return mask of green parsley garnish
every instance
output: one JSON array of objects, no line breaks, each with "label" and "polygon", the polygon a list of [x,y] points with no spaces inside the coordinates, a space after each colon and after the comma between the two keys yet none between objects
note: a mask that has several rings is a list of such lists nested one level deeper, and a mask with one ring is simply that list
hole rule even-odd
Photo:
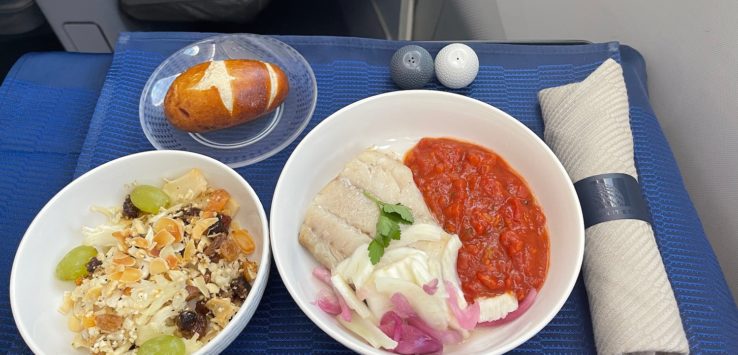
[{"label": "green parsley garnish", "polygon": [[370,261],[375,265],[379,262],[384,253],[385,248],[389,246],[391,240],[399,240],[401,236],[400,224],[410,224],[414,223],[414,219],[411,210],[407,207],[399,203],[395,204],[384,203],[368,192],[363,192],[366,196],[377,204],[380,214],[376,227],[376,234],[372,241],[368,247]]}]

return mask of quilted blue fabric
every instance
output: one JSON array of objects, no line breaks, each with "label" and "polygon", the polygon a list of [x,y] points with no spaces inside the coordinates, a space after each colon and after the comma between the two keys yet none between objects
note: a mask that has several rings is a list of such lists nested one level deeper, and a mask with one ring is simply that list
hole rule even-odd
[{"label": "quilted blue fabric", "polygon": [[36,214],[50,198],[71,180],[105,75],[112,59],[109,55],[84,55],[64,53],[27,54],[19,60],[8,74],[0,90],[0,139],[0,227],[0,232],[4,245],[0,250],[0,348],[3,352],[13,354],[30,352],[15,327],[8,296],[8,287],[11,267],[18,244],[27,227]]},{"label": "quilted blue fabric", "polygon": [[[636,51],[614,43],[573,46],[527,46],[473,43],[481,62],[479,76],[471,87],[454,91],[490,103],[509,113],[541,136],[543,129],[536,94],[540,89],[581,80],[608,57],[623,62],[629,92],[637,165],[642,184],[653,218],[657,241],[675,292],[691,348],[695,352],[729,353],[738,350],[738,312],[684,187],[674,159],[648,102],[644,62]],[[64,90],[54,97],[54,87],[9,79],[0,90],[0,123],[6,124],[30,117],[42,117],[35,122],[25,122],[20,135],[0,131],[0,158],[5,174],[0,175],[0,219],[11,223],[0,225],[0,234],[10,239],[15,247],[33,215],[50,196],[71,179],[71,166],[77,161],[75,176],[112,159],[135,152],[153,149],[144,136],[138,123],[138,98],[147,78],[160,62],[177,49],[207,35],[182,33],[133,33],[122,35],[81,150],[79,146],[94,98],[87,90]],[[388,62],[394,50],[407,43],[349,38],[317,37],[280,37],[303,54],[313,67],[318,83],[319,96],[314,116],[302,136],[282,152],[260,163],[237,170],[252,184],[268,211],[275,185],[283,164],[299,140],[320,121],[343,106],[362,98],[396,89],[389,78]],[[228,349],[227,353],[347,353],[346,349],[323,333],[304,316],[286,291],[276,270],[273,269],[262,303],[244,332]],[[595,351],[585,289],[580,280],[562,310],[546,328],[515,351],[522,353],[591,353]],[[0,302],[0,346],[14,353],[27,351],[13,324],[7,300],[7,283],[14,247],[2,249],[0,268],[4,271]],[[443,43],[422,43],[434,55]],[[426,89],[443,90],[437,84],[431,83]],[[21,101],[8,100],[11,95]],[[78,117],[67,117],[74,111]]]}]

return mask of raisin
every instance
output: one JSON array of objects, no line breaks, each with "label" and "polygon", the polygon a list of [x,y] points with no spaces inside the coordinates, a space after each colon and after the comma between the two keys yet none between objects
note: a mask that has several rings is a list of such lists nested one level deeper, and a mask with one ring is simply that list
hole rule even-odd
[{"label": "raisin", "polygon": [[186,296],[186,301],[189,301],[200,296],[201,294],[200,290],[196,287],[194,286],[188,285],[184,288],[187,290],[188,294],[187,298]]},{"label": "raisin", "polygon": [[251,286],[241,274],[238,277],[231,281],[230,285],[231,297],[234,300],[244,301],[251,289]]},{"label": "raisin", "polygon": [[181,333],[187,338],[191,338],[196,332],[200,337],[204,336],[208,325],[208,321],[206,316],[192,311],[184,311],[179,314],[177,321],[177,325]]},{"label": "raisin", "polygon": [[196,207],[191,207],[191,206],[181,210],[182,214],[183,217],[190,218],[195,217],[200,215],[201,209]]},{"label": "raisin", "polygon": [[208,309],[205,302],[203,301],[198,301],[195,306],[195,311],[199,314],[204,316],[208,314],[210,311],[209,307]]},{"label": "raisin", "polygon": [[140,214],[141,211],[133,204],[131,200],[130,195],[127,195],[122,208],[122,216],[128,219],[132,219],[137,218]]},{"label": "raisin", "polygon": [[206,256],[213,262],[217,263],[220,258],[219,250],[221,246],[227,237],[225,234],[221,234],[214,236],[210,243],[203,251]]},{"label": "raisin", "polygon": [[98,258],[94,257],[86,264],[86,270],[88,271],[88,275],[90,275],[94,273],[94,272],[102,263]]},{"label": "raisin", "polygon": [[227,233],[230,226],[232,220],[230,216],[222,214],[217,214],[218,221],[211,226],[206,232],[207,235],[222,233]]}]

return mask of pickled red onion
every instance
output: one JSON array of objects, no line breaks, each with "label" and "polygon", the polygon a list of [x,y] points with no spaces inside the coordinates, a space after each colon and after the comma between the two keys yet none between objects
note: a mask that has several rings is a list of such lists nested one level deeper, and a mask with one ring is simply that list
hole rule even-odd
[{"label": "pickled red onion", "polygon": [[437,278],[423,285],[422,287],[425,292],[430,295],[434,295],[437,290],[438,286],[438,280]]},{"label": "pickled red onion", "polygon": [[334,316],[342,313],[342,309],[340,306],[339,301],[336,295],[331,291],[326,289],[322,289],[318,294],[317,300],[313,303],[326,313]]},{"label": "pickled red onion", "polygon": [[449,281],[445,281],[445,285],[449,296],[447,302],[453,314],[462,328],[468,330],[474,329],[479,320],[480,314],[480,306],[478,302],[468,306],[465,310],[461,309],[458,304],[456,289]]},{"label": "pickled red onion", "polygon": [[534,301],[537,296],[537,290],[533,287],[530,292],[526,296],[520,303],[517,309],[509,313],[503,318],[497,320],[486,322],[479,323],[480,326],[499,326],[505,324],[514,320],[518,318],[530,308]]}]

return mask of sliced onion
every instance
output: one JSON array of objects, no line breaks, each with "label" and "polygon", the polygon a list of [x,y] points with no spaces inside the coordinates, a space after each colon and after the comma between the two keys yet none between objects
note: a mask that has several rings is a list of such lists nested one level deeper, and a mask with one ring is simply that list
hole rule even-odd
[{"label": "sliced onion", "polygon": [[421,330],[408,324],[404,324],[402,327],[402,334],[397,346],[393,351],[399,354],[417,354],[440,353],[443,349],[443,345],[439,340],[434,338]]},{"label": "sliced onion", "polygon": [[436,293],[438,286],[438,280],[437,278],[423,285],[422,287],[425,292],[430,295],[434,295]]},{"label": "sliced onion", "polygon": [[331,291],[326,289],[322,289],[318,294],[316,301],[314,303],[322,310],[328,314],[335,316],[342,313],[342,309],[339,303],[338,297]]},{"label": "sliced onion", "polygon": [[331,279],[330,281],[331,275],[331,271],[326,268],[322,266],[318,266],[314,268],[313,272],[313,276],[327,285],[332,286]]},{"label": "sliced onion", "polygon": [[[336,292],[336,294],[338,301],[339,306],[341,310],[340,315],[343,320],[347,322],[351,322],[352,318],[352,314],[350,309],[341,295]],[[335,288],[334,291],[335,293]]]},{"label": "sliced onion", "polygon": [[[335,289],[331,281],[331,272],[326,268],[322,266],[319,266],[313,269],[313,276],[315,277],[327,285],[331,287],[334,295],[337,299],[338,304],[340,308],[340,312],[335,314],[340,314],[341,318],[346,321],[350,322],[352,318],[351,311],[343,298]],[[326,310],[321,307],[319,303],[318,306],[325,311]],[[332,307],[328,307],[332,310],[334,310]],[[320,302],[320,294],[318,300]]]},{"label": "sliced onion", "polygon": [[418,316],[415,312],[407,299],[403,294],[397,292],[392,295],[390,299],[394,306],[394,310],[399,316],[403,318],[407,318],[411,316]]},{"label": "sliced onion", "polygon": [[520,303],[517,309],[509,313],[503,318],[497,320],[486,322],[479,323],[480,326],[499,326],[510,322],[518,318],[523,314],[530,308],[534,301],[537,296],[537,291],[534,287]]},{"label": "sliced onion", "polygon": [[402,333],[402,327],[403,321],[401,317],[396,313],[392,311],[388,311],[382,316],[379,327],[384,333],[395,341],[399,341],[401,337]]},{"label": "sliced onion", "polygon": [[422,331],[430,335],[435,339],[439,340],[442,344],[457,344],[463,340],[462,334],[455,330],[437,330],[429,325],[418,316],[412,316],[407,319],[407,323],[412,326],[417,328]]},{"label": "sliced onion", "polygon": [[[437,353],[443,350],[443,344],[441,340],[435,337],[421,328],[426,324],[420,318],[414,315],[405,321],[395,311],[388,311],[383,316],[380,322],[380,329],[388,336],[399,344],[392,350],[399,354],[418,354]],[[410,323],[410,319],[415,319],[422,324],[420,328]],[[432,333],[443,333],[434,330]]]},{"label": "sliced onion", "polygon": [[479,321],[480,315],[480,305],[476,301],[474,304],[470,305],[464,310],[459,307],[458,302],[456,289],[449,281],[445,281],[445,285],[449,296],[447,302],[453,314],[462,328],[468,330],[474,329]]}]

